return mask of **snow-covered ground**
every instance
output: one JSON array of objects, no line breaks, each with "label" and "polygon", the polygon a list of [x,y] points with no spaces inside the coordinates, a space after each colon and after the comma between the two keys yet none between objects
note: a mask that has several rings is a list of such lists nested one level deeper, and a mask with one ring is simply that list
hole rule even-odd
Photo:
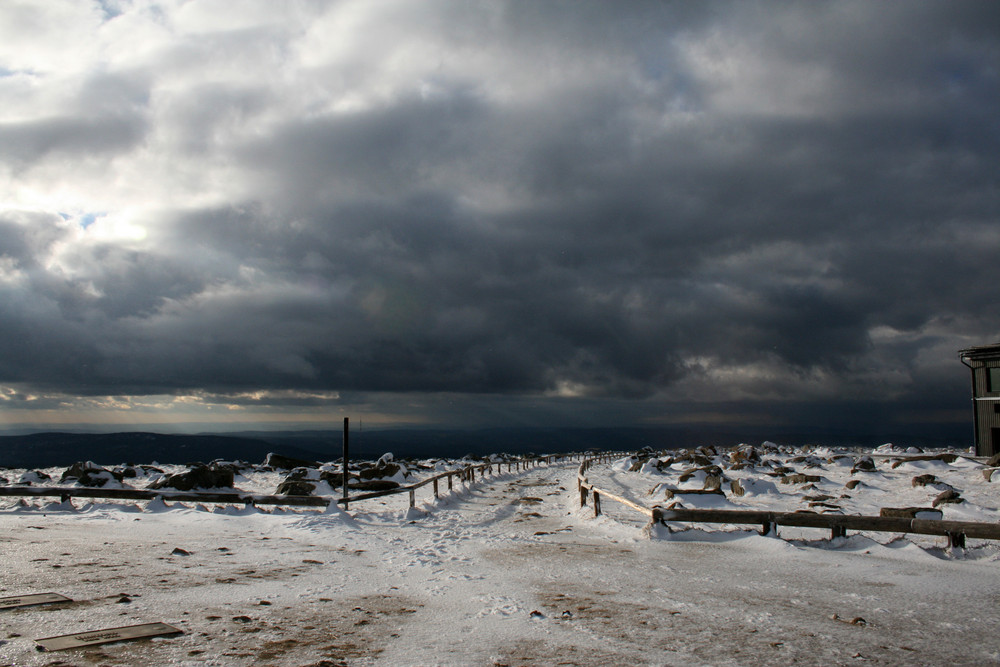
[{"label": "snow-covered ground", "polygon": [[[153,503],[58,503],[4,499],[0,505],[0,597],[54,591],[74,602],[1,611],[0,665],[383,665],[664,664],[668,665],[847,664],[994,664],[1000,662],[1000,545],[971,539],[965,550],[949,549],[942,538],[871,533],[830,540],[820,529],[765,538],[746,528],[719,526],[650,534],[634,516],[605,502],[606,515],[594,520],[590,507],[581,510],[575,483],[577,464],[568,462],[495,476],[433,499],[428,486],[418,490],[418,510],[408,510],[406,494],[356,503],[349,510],[274,510]],[[946,518],[996,521],[999,496],[976,460],[892,466],[892,458],[875,456],[876,471],[852,472],[858,452],[774,450],[758,447],[759,461],[745,467],[719,466],[727,451],[708,457],[723,470],[725,496],[678,495],[666,500],[663,489],[680,486],[681,466],[637,466],[625,459],[589,471],[591,481],[650,505],[679,501],[689,508],[706,499],[786,511],[822,501],[849,513],[877,514],[879,506],[927,506],[941,491],[911,485],[915,474],[931,474],[958,491],[965,501],[943,505]],[[54,653],[37,652],[34,638],[163,620],[184,630],[184,635]],[[823,478],[812,487],[776,483],[768,473],[781,465]],[[236,480],[239,489],[272,494],[281,474],[249,473]],[[757,492],[734,496],[729,485],[737,478]],[[827,495],[837,500],[803,501],[805,495]],[[5,471],[12,483],[28,471]],[[862,480],[845,492],[850,479]]]}]

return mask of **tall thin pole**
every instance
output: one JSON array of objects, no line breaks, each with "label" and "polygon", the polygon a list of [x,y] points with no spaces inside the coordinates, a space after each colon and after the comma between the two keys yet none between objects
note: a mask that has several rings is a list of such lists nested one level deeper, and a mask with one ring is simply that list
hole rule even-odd
[{"label": "tall thin pole", "polygon": [[349,473],[348,469],[349,453],[349,418],[345,416],[343,427],[343,442],[342,463],[343,467],[342,472],[342,496],[344,500],[344,508],[348,510],[348,491]]}]

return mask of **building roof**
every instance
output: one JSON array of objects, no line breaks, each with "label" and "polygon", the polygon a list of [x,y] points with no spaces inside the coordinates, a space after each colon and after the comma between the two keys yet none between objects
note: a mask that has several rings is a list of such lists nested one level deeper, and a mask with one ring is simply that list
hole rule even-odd
[{"label": "building roof", "polygon": [[960,357],[976,360],[980,360],[1000,358],[1000,343],[973,347],[961,350],[959,352]]}]

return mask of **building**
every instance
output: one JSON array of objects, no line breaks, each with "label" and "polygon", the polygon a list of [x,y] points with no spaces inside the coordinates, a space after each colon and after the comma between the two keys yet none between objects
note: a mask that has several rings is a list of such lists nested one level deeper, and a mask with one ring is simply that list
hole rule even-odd
[{"label": "building", "polygon": [[974,407],[974,433],[976,454],[980,456],[992,456],[1000,452],[1000,343],[964,349],[959,352],[962,363],[971,369],[972,377],[972,395]]}]

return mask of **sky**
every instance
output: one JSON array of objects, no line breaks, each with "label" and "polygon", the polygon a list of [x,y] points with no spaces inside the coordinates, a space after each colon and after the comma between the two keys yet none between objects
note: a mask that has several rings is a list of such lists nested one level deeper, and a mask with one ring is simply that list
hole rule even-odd
[{"label": "sky", "polygon": [[1000,5],[995,2],[703,2],[303,1],[8,0],[0,4],[0,427],[99,424],[319,425],[351,416],[372,425],[561,426],[708,424],[760,428],[958,428],[971,439],[970,382],[957,350],[1000,341]]}]

